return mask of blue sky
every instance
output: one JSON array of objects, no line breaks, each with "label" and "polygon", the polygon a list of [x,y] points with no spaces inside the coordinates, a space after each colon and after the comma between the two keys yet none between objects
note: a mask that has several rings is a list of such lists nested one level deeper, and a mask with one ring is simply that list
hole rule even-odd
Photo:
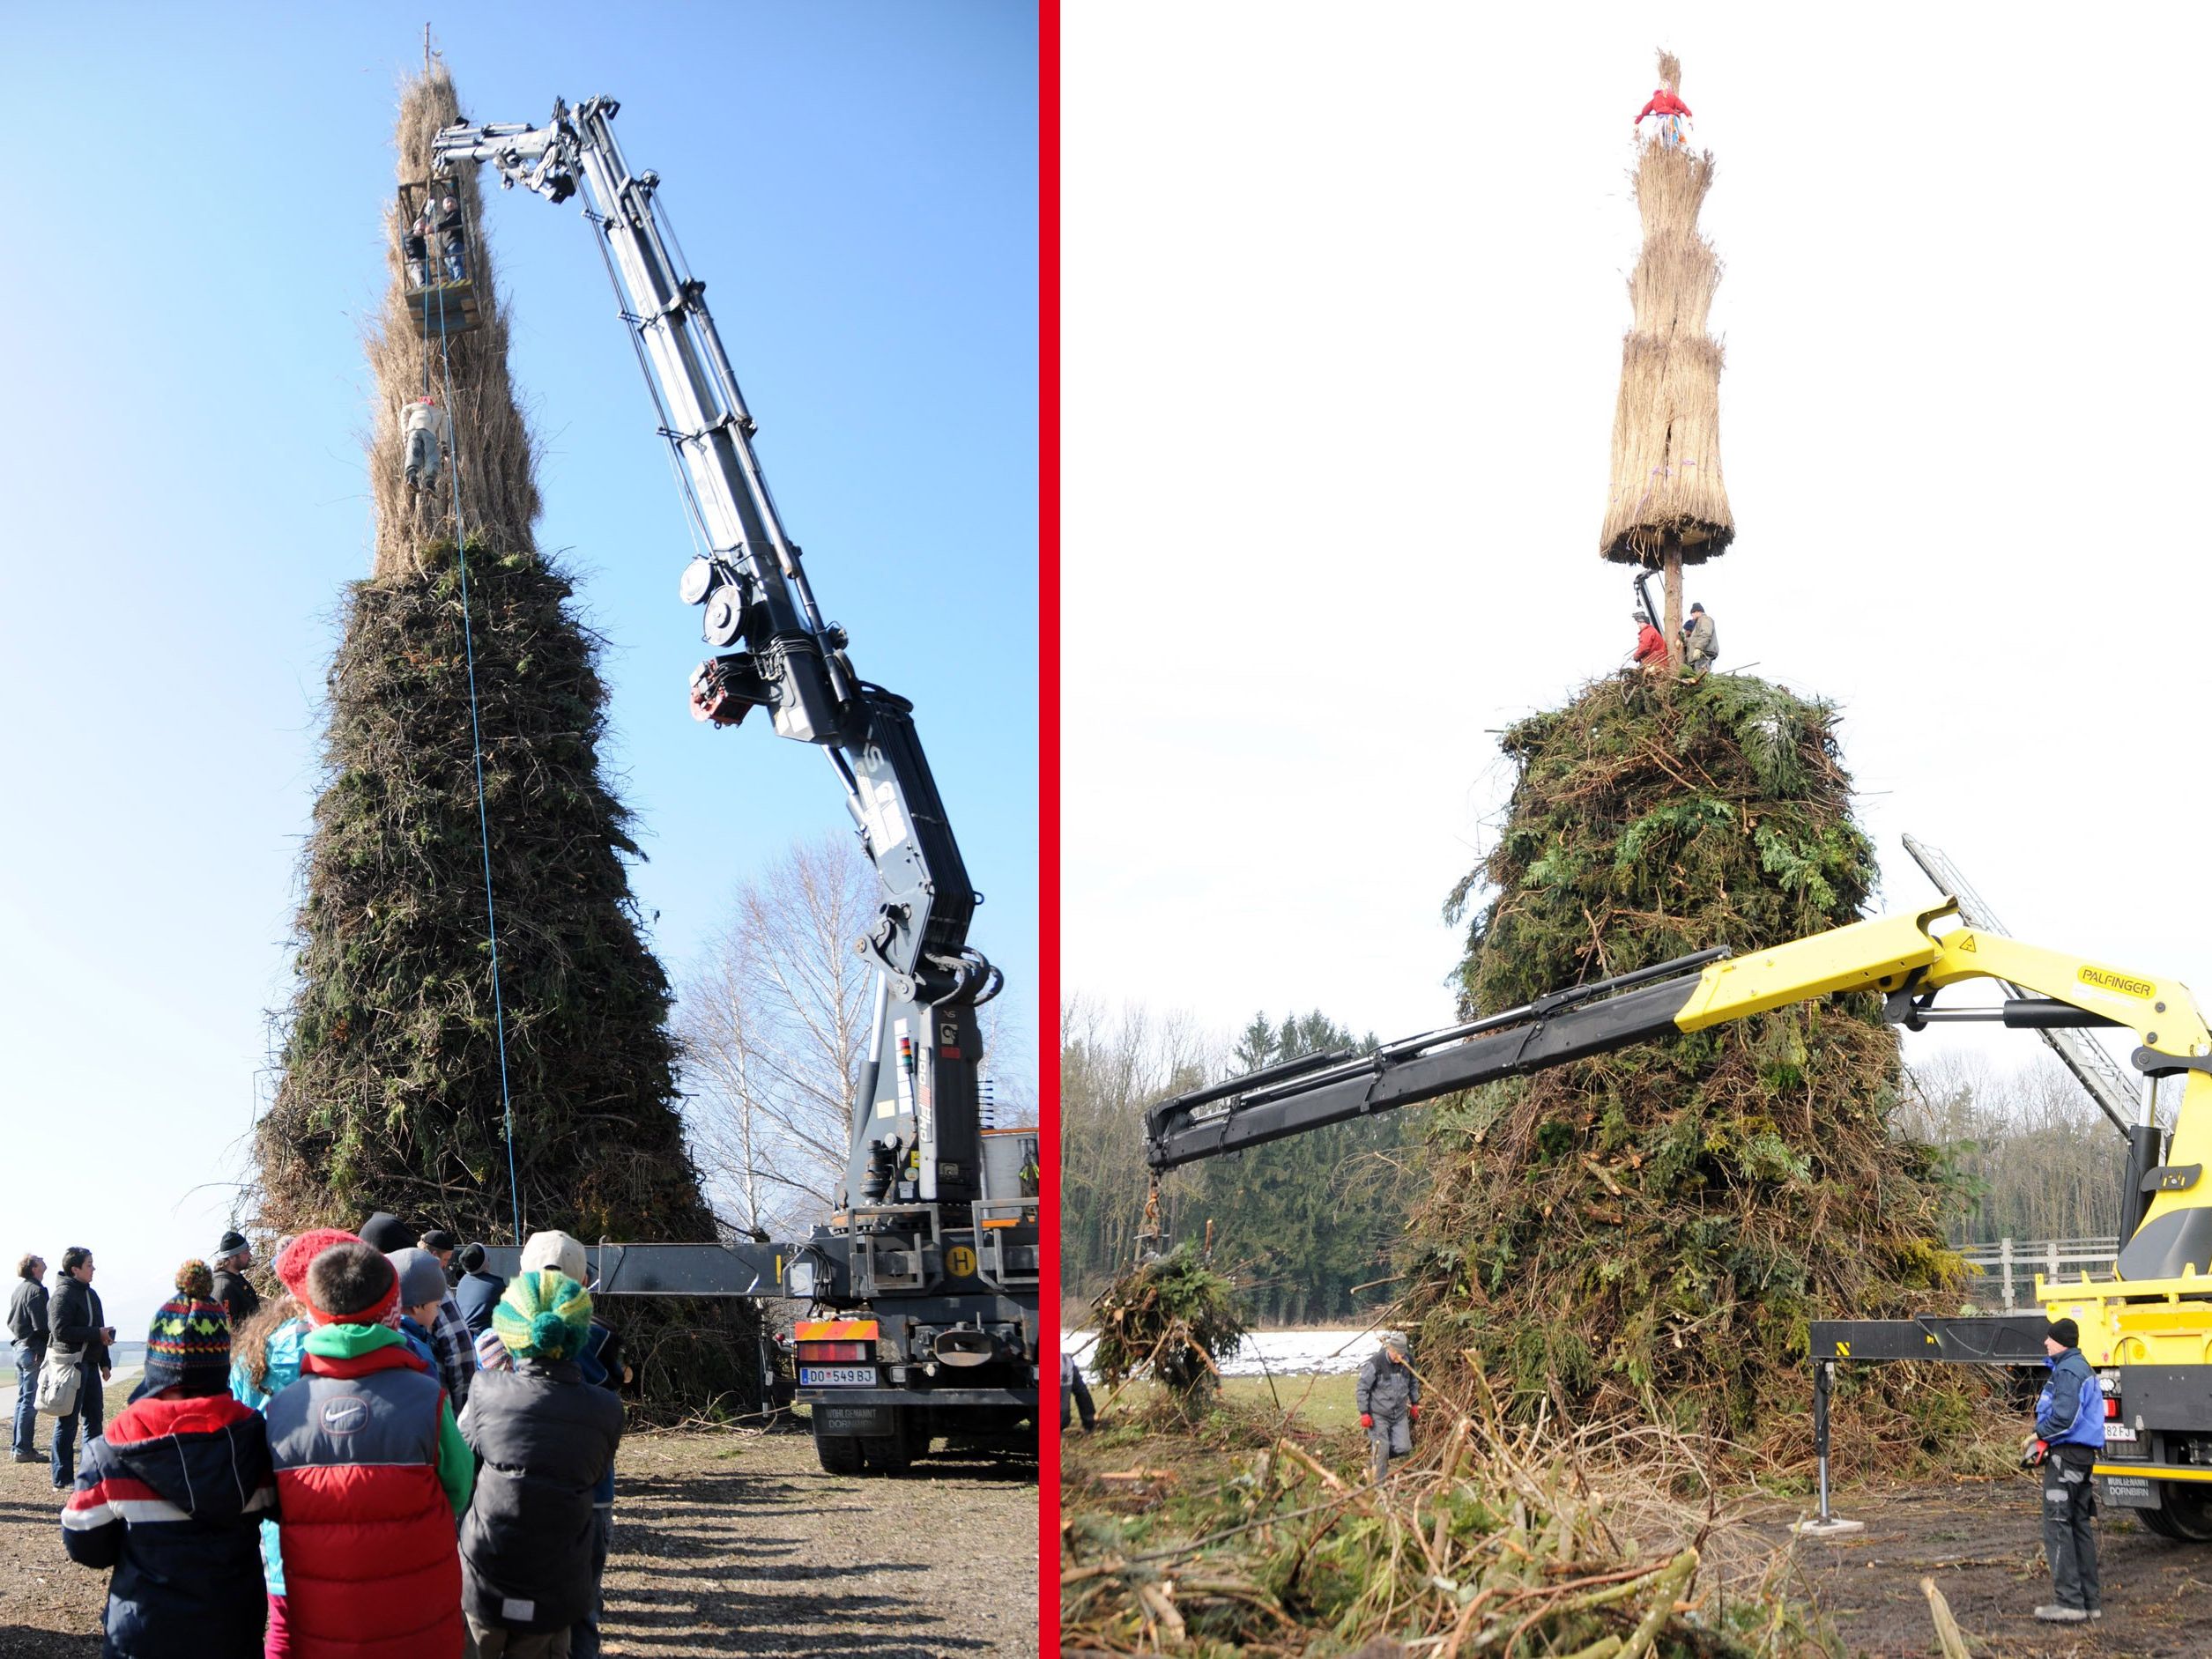
[{"label": "blue sky", "polygon": [[[379,299],[396,87],[420,56],[421,16],[391,8],[167,8],[5,14],[20,207],[0,249],[1,406],[0,747],[0,1255],[92,1244],[115,1321],[133,1335],[178,1259],[209,1248],[230,1204],[288,974],[298,859],[318,780],[319,706],[340,590],[368,567],[364,328]],[[910,698],[984,907],[974,941],[1008,970],[1010,1009],[1034,1066],[1036,969],[1035,20],[1024,4],[472,6],[432,21],[471,120],[542,121],[556,96],[616,95],[629,160],[663,174],[664,204],[711,303],[761,430],[761,455],[827,613],[850,628],[861,671]],[[684,685],[704,649],[675,589],[689,542],[646,394],[576,206],[495,194],[487,225],[510,303],[514,376],[544,448],[540,542],[576,572],[587,618],[608,635],[613,765],[649,859],[634,876],[658,950],[679,977],[743,880],[796,839],[848,824],[826,761],[761,730],[712,733],[689,720]]]}]

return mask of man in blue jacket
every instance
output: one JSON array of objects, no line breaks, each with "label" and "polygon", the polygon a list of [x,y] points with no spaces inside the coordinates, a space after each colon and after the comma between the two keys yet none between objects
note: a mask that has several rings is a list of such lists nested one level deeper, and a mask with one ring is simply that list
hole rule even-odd
[{"label": "man in blue jacket", "polygon": [[2043,1539],[2053,1583],[2054,1603],[2034,1609],[2038,1620],[2070,1623],[2101,1618],[2101,1599],[2095,1537],[2091,1523],[2096,1512],[2092,1468],[2104,1448],[2104,1413],[2102,1389],[2080,1350],[2077,1322],[2067,1317],[2050,1323],[2046,1334],[2046,1362],[2052,1373],[2037,1403],[2036,1435],[2028,1447],[2026,1462],[2040,1469],[2043,1493]]}]

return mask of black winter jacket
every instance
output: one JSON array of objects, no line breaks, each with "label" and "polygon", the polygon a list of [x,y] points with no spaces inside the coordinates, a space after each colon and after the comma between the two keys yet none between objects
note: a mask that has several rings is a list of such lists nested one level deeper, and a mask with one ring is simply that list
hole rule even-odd
[{"label": "black winter jacket", "polygon": [[264,1420],[227,1394],[186,1398],[150,1397],[130,1404],[85,1448],[75,1486],[61,1520],[69,1556],[85,1566],[114,1569],[106,1608],[104,1659],[261,1659],[267,1607],[259,1546],[259,1520],[272,1512],[276,1495]]},{"label": "black winter jacket", "polygon": [[222,1269],[212,1273],[212,1298],[226,1308],[233,1334],[261,1307],[261,1300],[257,1292],[243,1274],[229,1269]]},{"label": "black winter jacket", "polygon": [[105,1328],[104,1311],[97,1291],[64,1273],[53,1291],[48,1306],[51,1342],[64,1348],[83,1348],[85,1360],[103,1366],[109,1363],[108,1348],[100,1333]]},{"label": "black winter jacket", "polygon": [[43,1285],[35,1280],[25,1278],[19,1280],[11,1297],[7,1318],[8,1331],[12,1339],[19,1343],[27,1342],[42,1350],[47,1344],[48,1329],[48,1292]]},{"label": "black winter jacket", "polygon": [[519,1359],[512,1371],[484,1371],[476,1377],[457,1426],[482,1463],[460,1536],[464,1607],[480,1621],[522,1633],[566,1629],[590,1611],[593,1586],[594,1492],[611,1467],[624,1423],[620,1400],[606,1389],[590,1385],[575,1362]]}]

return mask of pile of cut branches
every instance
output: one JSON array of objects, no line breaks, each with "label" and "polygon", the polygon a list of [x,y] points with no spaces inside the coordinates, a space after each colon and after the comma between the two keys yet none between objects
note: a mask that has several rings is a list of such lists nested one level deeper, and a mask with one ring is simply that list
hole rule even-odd
[{"label": "pile of cut branches", "polygon": [[1174,1394],[1188,1396],[1219,1381],[1214,1362],[1235,1354],[1247,1330],[1237,1309],[1233,1282],[1207,1265],[1204,1255],[1186,1241],[1164,1255],[1148,1259],[1117,1278],[1092,1303],[1099,1337],[1092,1359],[1100,1377],[1111,1385],[1147,1369]]},{"label": "pile of cut branches", "polygon": [[[1897,1041],[1874,996],[1836,996],[1471,1092],[1433,1114],[1428,1145],[1433,1189],[1414,1220],[1405,1306],[1422,1352],[1474,1356],[1525,1414],[1548,1402],[1577,1424],[1659,1414],[1685,1428],[1785,1453],[1804,1442],[1807,1324],[1814,1317],[1888,1317],[1954,1305],[1962,1263],[1941,1242],[1961,1184],[1934,1152],[1891,1133],[1901,1075]],[[1751,952],[1858,919],[1876,877],[1872,848],[1853,821],[1830,708],[1749,676],[1713,676],[1689,687],[1625,676],[1593,684],[1564,707],[1525,719],[1503,734],[1519,775],[1494,850],[1451,894],[1449,919],[1473,909],[1459,975],[1466,1018],[1712,945]],[[1910,1389],[1914,1407],[1886,1426],[1912,1446],[1941,1445],[1973,1416],[1971,1383],[1943,1374],[1846,1382],[1885,1400]]]},{"label": "pile of cut branches", "polygon": [[1285,1418],[1254,1410],[1217,1411],[1206,1425],[1213,1440],[1232,1418],[1242,1441],[1235,1476],[1194,1503],[1132,1502],[1126,1478],[1076,1470],[1063,1485],[1061,1648],[1076,1653],[1318,1653],[1577,1655],[1582,1659],[1770,1659],[1828,1654],[1807,1610],[1783,1590],[1792,1562],[1698,1490],[1703,1463],[1694,1446],[1668,1431],[1562,1433],[1549,1423],[1514,1425],[1486,1401],[1434,1427],[1414,1461],[1381,1486],[1362,1483],[1357,1451],[1334,1461]]}]

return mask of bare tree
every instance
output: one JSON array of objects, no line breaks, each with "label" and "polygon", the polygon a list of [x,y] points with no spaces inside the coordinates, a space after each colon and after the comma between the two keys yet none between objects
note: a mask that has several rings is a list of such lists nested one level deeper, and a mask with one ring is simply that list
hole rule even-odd
[{"label": "bare tree", "polygon": [[[1077,993],[1060,1010],[1062,1293],[1073,1297],[1088,1294],[1132,1261],[1148,1179],[1143,1148],[1143,1114],[1148,1106],[1166,1094],[1195,1085],[1219,1069],[1223,1044],[1202,1031],[1186,1012],[1160,1014],[1132,1004],[1110,1011],[1094,997]],[[1162,1181],[1163,1218],[1173,1233],[1177,1207],[1189,1194],[1195,1176],[1177,1170]]]},{"label": "bare tree", "polygon": [[2094,1103],[2053,1056],[2040,1053],[2004,1070],[1972,1051],[1945,1051],[1912,1066],[1896,1126],[1905,1136],[1944,1148],[1951,1164],[1965,1179],[1973,1204],[1956,1226],[1954,1242],[1986,1241],[2005,1236],[2026,1239],[2102,1237],[2118,1230],[2121,1142]]},{"label": "bare tree", "polygon": [[761,877],[739,887],[730,918],[684,983],[676,1026],[686,1052],[687,1118],[696,1155],[719,1204],[735,1208],[742,1226],[773,1232],[809,1224],[833,1210],[845,1166],[873,998],[873,974],[853,945],[872,922],[878,900],[876,874],[850,837],[827,835],[796,844]]}]

